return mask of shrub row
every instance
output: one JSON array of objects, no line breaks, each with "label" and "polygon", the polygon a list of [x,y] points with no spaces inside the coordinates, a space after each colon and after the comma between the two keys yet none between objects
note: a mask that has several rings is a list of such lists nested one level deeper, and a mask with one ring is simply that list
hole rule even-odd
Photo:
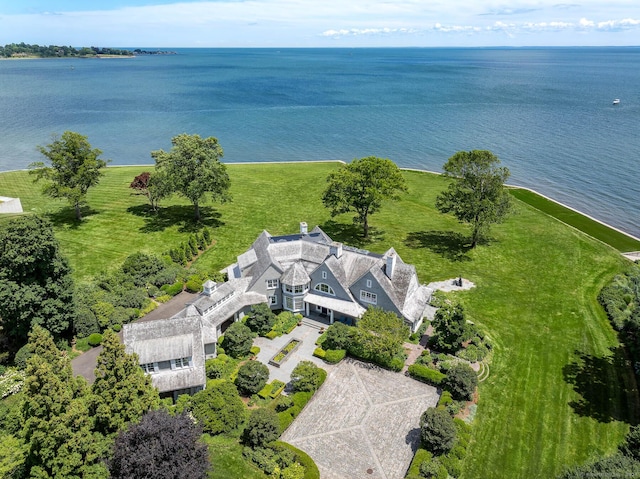
[{"label": "shrub row", "polygon": [[175,263],[184,266],[198,255],[199,251],[205,251],[211,244],[211,235],[208,228],[204,228],[201,233],[191,234],[188,240],[182,243],[175,248],[170,249],[167,253],[167,256]]},{"label": "shrub row", "polygon": [[295,457],[295,461],[301,464],[305,469],[305,474],[302,479],[320,479],[320,474],[317,466],[313,460],[308,454],[301,450],[287,443],[279,441],[276,441],[275,446],[286,449],[294,453]]},{"label": "shrub row", "polygon": [[273,399],[277,398],[282,392],[285,388],[286,384],[281,381],[275,379],[270,383],[266,384],[264,388],[261,389],[257,394],[264,399],[271,397]]},{"label": "shrub row", "polygon": [[441,385],[446,377],[446,375],[438,371],[421,364],[413,364],[408,367],[408,372],[411,377],[425,383],[435,386]]},{"label": "shrub row", "polygon": [[313,396],[313,392],[297,392],[290,396],[293,402],[292,406],[285,410],[277,413],[278,415],[281,433],[283,433],[289,426],[301,411],[311,398]]}]

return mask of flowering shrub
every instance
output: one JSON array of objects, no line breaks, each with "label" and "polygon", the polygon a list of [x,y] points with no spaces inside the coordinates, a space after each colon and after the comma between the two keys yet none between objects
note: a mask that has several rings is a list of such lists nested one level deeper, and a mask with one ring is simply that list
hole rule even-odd
[{"label": "flowering shrub", "polygon": [[26,376],[24,371],[19,370],[10,368],[5,371],[5,373],[0,376],[0,399],[3,399],[20,391],[23,385]]}]

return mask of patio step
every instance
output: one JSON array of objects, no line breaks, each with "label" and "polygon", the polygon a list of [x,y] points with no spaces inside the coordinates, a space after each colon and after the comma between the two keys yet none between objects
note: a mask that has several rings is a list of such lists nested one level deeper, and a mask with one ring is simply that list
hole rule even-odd
[{"label": "patio step", "polygon": [[321,329],[325,329],[329,326],[307,318],[303,318],[302,320],[302,324],[312,328],[320,330]]}]

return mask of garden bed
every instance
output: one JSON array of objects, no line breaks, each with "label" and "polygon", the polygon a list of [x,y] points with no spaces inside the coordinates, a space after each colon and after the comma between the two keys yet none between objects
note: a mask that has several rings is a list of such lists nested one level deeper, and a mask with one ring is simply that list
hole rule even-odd
[{"label": "garden bed", "polygon": [[278,367],[288,359],[292,354],[299,346],[301,344],[301,340],[297,339],[292,339],[282,348],[269,360],[269,364]]}]

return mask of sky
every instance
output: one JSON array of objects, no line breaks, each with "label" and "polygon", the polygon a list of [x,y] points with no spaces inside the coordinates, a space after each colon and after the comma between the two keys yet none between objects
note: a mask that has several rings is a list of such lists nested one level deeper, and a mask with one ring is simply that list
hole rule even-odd
[{"label": "sky", "polygon": [[567,0],[567,4],[552,0],[235,0],[196,1],[140,0],[0,0],[0,44],[25,42],[31,44],[112,47],[155,47],[162,48],[203,47],[387,47],[525,46],[640,46],[640,0]]}]

